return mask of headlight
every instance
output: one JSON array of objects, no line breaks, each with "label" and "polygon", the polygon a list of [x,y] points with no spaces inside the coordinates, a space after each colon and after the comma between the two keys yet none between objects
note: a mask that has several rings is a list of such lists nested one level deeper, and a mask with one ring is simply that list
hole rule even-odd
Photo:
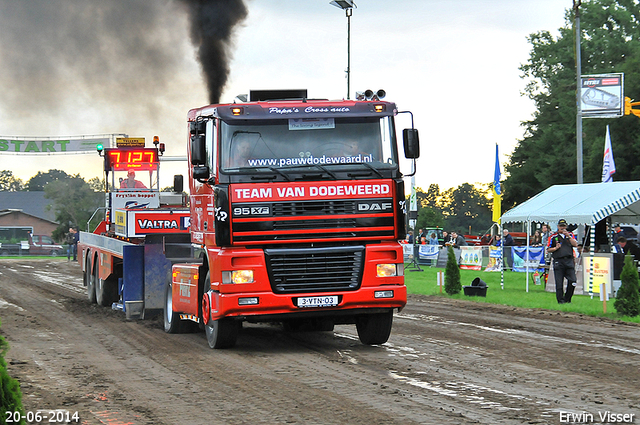
[{"label": "headlight", "polygon": [[404,276],[404,264],[377,264],[377,277],[383,277]]},{"label": "headlight", "polygon": [[232,284],[251,283],[254,281],[253,274],[253,270],[236,270],[232,271],[222,271],[222,284]]}]

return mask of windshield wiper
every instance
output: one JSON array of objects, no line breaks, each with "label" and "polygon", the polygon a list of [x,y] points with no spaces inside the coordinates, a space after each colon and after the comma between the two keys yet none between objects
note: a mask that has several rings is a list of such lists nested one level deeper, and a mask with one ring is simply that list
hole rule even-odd
[{"label": "windshield wiper", "polygon": [[290,182],[292,181],[290,177],[289,176],[278,169],[274,167],[264,167],[262,168],[266,168],[275,173],[280,175]]},{"label": "windshield wiper", "polygon": [[[360,163],[349,164],[352,165],[363,165],[368,168],[375,173],[381,178],[384,178],[383,174],[374,167],[369,164],[365,162],[358,162]],[[359,175],[349,173],[348,176],[351,177],[356,177]]]}]

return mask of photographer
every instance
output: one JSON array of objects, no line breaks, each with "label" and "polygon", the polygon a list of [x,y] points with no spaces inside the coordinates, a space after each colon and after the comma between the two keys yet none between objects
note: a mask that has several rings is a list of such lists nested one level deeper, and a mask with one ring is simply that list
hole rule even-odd
[{"label": "photographer", "polygon": [[[576,278],[573,252],[573,248],[579,246],[573,234],[567,230],[567,221],[561,218],[558,222],[558,230],[549,239],[547,250],[552,255],[556,290],[556,297],[559,304],[570,303],[575,287],[577,279]],[[565,277],[567,281],[566,293],[563,288]]]}]

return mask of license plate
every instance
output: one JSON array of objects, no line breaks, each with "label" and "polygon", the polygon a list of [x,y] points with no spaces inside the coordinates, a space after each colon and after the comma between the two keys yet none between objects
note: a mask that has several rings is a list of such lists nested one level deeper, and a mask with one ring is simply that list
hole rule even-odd
[{"label": "license plate", "polygon": [[297,306],[301,308],[312,307],[329,307],[338,305],[338,296],[317,296],[315,297],[299,297],[297,300]]}]

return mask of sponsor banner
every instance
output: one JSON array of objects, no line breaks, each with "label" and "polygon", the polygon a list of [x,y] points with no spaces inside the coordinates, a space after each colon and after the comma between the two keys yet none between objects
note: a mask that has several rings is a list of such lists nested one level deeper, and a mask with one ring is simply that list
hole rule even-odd
[{"label": "sponsor banner", "polygon": [[585,255],[582,259],[583,265],[583,285],[586,293],[600,293],[600,285],[605,284],[606,291],[609,293],[612,287],[613,273],[612,258],[609,256],[599,257],[601,256],[594,256],[593,258],[594,268],[592,286],[590,289],[589,284],[591,265],[590,257]]},{"label": "sponsor banner", "polygon": [[[522,247],[512,246],[513,260],[513,271],[518,272],[526,272],[528,267],[529,272],[540,271],[538,272],[543,272],[545,263],[544,256],[544,248],[540,247]],[[529,260],[527,263],[527,249],[529,253]]]},{"label": "sponsor banner", "polygon": [[489,261],[485,271],[501,271],[502,267],[502,247],[489,246]]},{"label": "sponsor banner", "polygon": [[482,256],[482,247],[470,246],[461,246],[460,267],[462,269],[481,270],[483,254]]},{"label": "sponsor banner", "polygon": [[358,181],[319,182],[280,183],[262,184],[234,184],[230,186],[231,202],[303,200],[363,198],[382,197],[392,197],[392,182],[388,180],[360,180]]},{"label": "sponsor banner", "polygon": [[33,154],[42,153],[46,154],[72,152],[95,152],[97,145],[109,146],[110,138],[63,139],[65,140],[22,140],[6,139],[0,138],[0,153],[22,153]]},{"label": "sponsor banner", "polygon": [[419,260],[437,260],[440,248],[439,245],[419,245]]},{"label": "sponsor banner", "polygon": [[589,75],[581,76],[580,105],[583,118],[603,118],[620,117],[624,115],[624,74],[619,73],[613,74]]},{"label": "sponsor banner", "polygon": [[413,255],[413,244],[405,243],[401,243],[401,245],[403,249],[403,258],[405,263],[410,262]]},{"label": "sponsor banner", "polygon": [[159,208],[159,192],[129,192],[123,191],[121,192],[116,192],[111,194],[112,198],[112,206],[114,209],[129,209],[133,208],[137,209],[146,208]]},{"label": "sponsor banner", "polygon": [[116,234],[127,237],[137,237],[152,234],[185,233],[189,231],[190,225],[190,210],[117,210],[115,214]]}]

